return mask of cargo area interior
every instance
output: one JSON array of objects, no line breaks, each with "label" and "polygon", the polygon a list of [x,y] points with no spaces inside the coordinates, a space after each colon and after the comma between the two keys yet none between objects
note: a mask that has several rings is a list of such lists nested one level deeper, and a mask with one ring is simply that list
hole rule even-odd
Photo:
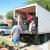
[{"label": "cargo area interior", "polygon": [[[28,7],[16,10],[15,13],[15,17],[17,17],[17,13],[21,14],[20,15],[20,23],[19,23],[21,26],[23,31],[29,31],[29,26],[31,22],[29,21],[27,21],[27,15],[30,14],[32,15],[32,22],[33,20],[32,24],[31,33],[36,33],[37,31],[38,24],[37,21],[38,23],[38,18],[36,16],[36,7],[34,6],[30,7]],[[33,25],[34,25],[34,26],[33,27]]]}]

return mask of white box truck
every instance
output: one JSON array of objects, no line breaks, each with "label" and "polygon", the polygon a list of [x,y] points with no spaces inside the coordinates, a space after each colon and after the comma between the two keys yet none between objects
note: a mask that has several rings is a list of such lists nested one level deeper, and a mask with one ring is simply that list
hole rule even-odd
[{"label": "white box truck", "polygon": [[[46,42],[47,41],[47,34],[50,33],[50,12],[45,9],[45,8],[42,7],[36,3],[35,4],[25,5],[26,6],[18,7],[14,9],[14,17],[13,18],[14,18],[14,21],[18,21],[18,26],[20,24],[20,21],[22,23],[23,20],[25,21],[26,20],[26,14],[31,13],[33,14],[33,18],[35,20],[35,26],[33,27],[33,31],[31,31],[31,34],[35,35],[35,38],[36,40],[35,40],[37,42],[37,39],[40,41],[40,40],[43,40],[44,39],[44,42]],[[25,34],[27,34],[29,32],[25,31]],[[26,26],[21,26],[25,28]],[[22,18],[21,20],[20,18]],[[39,38],[39,36],[41,37]],[[42,38],[42,39],[40,39],[40,38]],[[25,25],[25,22],[24,25]],[[24,29],[27,30],[27,29]],[[24,32],[23,33],[24,34]],[[27,32],[27,33],[26,32]],[[30,32],[29,33],[30,33]],[[38,38],[37,38],[38,37]],[[39,38],[39,39],[38,38]],[[40,39],[40,40],[39,40]]]}]

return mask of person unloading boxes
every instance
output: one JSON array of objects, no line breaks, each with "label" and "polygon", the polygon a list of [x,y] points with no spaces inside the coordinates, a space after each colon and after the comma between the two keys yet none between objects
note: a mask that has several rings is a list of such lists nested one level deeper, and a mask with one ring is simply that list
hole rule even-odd
[{"label": "person unloading boxes", "polygon": [[28,25],[30,26],[28,26],[30,33],[32,28],[34,25],[35,27],[35,23],[33,19],[33,13],[28,13],[27,16]]},{"label": "person unloading boxes", "polygon": [[11,35],[12,41],[14,45],[14,49],[15,48],[17,47],[18,50],[18,47],[20,44],[19,45],[20,38],[20,34],[22,31],[21,27],[19,27],[21,26],[16,23],[13,27],[11,31]]},{"label": "person unloading boxes", "polygon": [[26,16],[27,14],[26,18],[27,17],[26,21],[28,21],[26,23],[29,30],[29,25],[32,20],[33,16],[32,17],[32,13],[27,13]]}]

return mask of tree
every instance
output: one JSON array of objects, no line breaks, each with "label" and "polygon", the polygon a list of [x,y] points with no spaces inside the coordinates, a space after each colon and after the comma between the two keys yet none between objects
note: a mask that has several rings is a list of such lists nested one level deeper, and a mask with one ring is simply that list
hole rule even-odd
[{"label": "tree", "polygon": [[7,11],[6,18],[9,19],[13,19],[13,11],[9,11],[8,13]]},{"label": "tree", "polygon": [[50,11],[50,0],[27,0],[27,4],[36,3],[37,3],[43,7]]}]

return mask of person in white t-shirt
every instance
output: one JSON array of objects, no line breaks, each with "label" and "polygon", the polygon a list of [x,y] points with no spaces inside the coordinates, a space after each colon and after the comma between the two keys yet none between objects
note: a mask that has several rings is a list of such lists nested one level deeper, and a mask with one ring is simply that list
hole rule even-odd
[{"label": "person in white t-shirt", "polygon": [[[12,41],[14,45],[14,48],[20,44],[18,43],[20,40],[20,34],[22,31],[21,27],[19,26],[21,25],[16,25],[18,24],[14,25],[11,31],[11,35]],[[16,44],[17,44],[17,45],[16,46]]]}]

